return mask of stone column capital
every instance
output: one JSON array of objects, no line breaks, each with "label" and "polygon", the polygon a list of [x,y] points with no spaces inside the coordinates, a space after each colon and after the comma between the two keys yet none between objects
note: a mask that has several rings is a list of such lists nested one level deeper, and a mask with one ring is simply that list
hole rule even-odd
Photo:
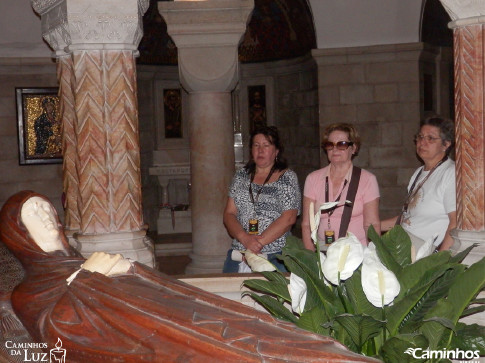
[{"label": "stone column capital", "polygon": [[178,58],[181,83],[190,92],[218,91],[223,92],[231,91],[237,83],[239,66],[238,55],[238,46],[242,37],[246,30],[248,19],[254,7],[254,0],[207,0],[205,1],[188,1],[158,2],[158,8],[160,13],[164,18],[167,24],[167,31],[174,41],[178,48]]},{"label": "stone column capital", "polygon": [[74,50],[98,50],[102,49],[123,50],[136,50],[143,34],[142,27],[142,17],[149,5],[149,0],[31,0],[33,8],[41,17],[43,37],[57,54]]},{"label": "stone column capital", "polygon": [[480,24],[485,23],[485,2],[482,0],[440,0],[440,1],[452,20],[452,22],[448,24],[450,28],[454,28],[459,27],[476,24]]}]

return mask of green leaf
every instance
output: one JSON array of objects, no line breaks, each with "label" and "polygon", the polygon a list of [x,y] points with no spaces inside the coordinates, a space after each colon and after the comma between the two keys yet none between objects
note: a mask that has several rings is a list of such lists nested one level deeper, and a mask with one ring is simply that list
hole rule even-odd
[{"label": "green leaf", "polygon": [[457,277],[450,289],[448,299],[453,306],[453,315],[448,317],[456,324],[461,314],[469,304],[483,288],[485,285],[485,257],[473,264],[463,273]]},{"label": "green leaf", "polygon": [[[384,242],[384,237],[385,235],[381,237],[377,235],[377,234],[371,225],[368,230],[368,238],[373,241],[376,246],[377,255],[383,264],[397,276],[402,268],[401,266],[394,257],[391,250],[393,249]],[[387,235],[390,231],[386,233]]]},{"label": "green leaf", "polygon": [[328,317],[323,309],[316,307],[304,312],[300,317],[300,318],[296,324],[297,326],[306,330],[314,332],[323,335],[330,336],[330,329],[322,327],[324,326],[322,325],[328,321]]},{"label": "green leaf", "polygon": [[[440,266],[436,266],[429,270],[424,270],[420,280],[409,290],[403,294],[401,292],[399,295],[394,301],[394,305],[386,307],[386,315],[388,318],[388,328],[392,336],[397,333],[399,328],[405,324],[407,320],[411,319],[413,315],[413,310],[421,305],[421,300],[432,284],[450,268],[454,266],[445,265]],[[444,316],[443,317],[448,318],[448,316]]]},{"label": "green leaf", "polygon": [[390,230],[382,236],[383,243],[387,248],[390,253],[396,262],[402,267],[412,264],[411,255],[411,247],[412,243],[408,234],[401,226],[395,226]]},{"label": "green leaf", "polygon": [[400,325],[400,331],[403,333],[410,333],[417,329],[423,322],[423,320],[429,310],[435,305],[437,301],[447,296],[450,287],[455,279],[464,269],[464,265],[459,265],[449,270],[445,271],[443,275],[437,278],[419,301],[415,305],[403,320],[403,321]]},{"label": "green leaf", "polygon": [[446,264],[450,258],[450,254],[446,251],[441,252],[433,254],[417,261],[411,265],[407,266],[403,268],[400,274],[396,275],[401,285],[401,290],[398,298],[408,293],[411,288],[416,287],[418,283],[423,283],[423,277],[425,274],[429,274],[431,270],[438,268],[438,270],[442,269],[442,266]]},{"label": "green leaf", "polygon": [[351,278],[347,279],[344,283],[345,291],[349,301],[353,308],[355,314],[362,314],[369,315],[373,317],[378,320],[382,318],[382,309],[376,307],[369,302],[363,290],[361,280],[361,267],[354,272]]},{"label": "green leaf", "polygon": [[382,331],[385,326],[385,322],[377,320],[370,316],[365,315],[361,315],[341,314],[343,315],[336,316],[335,319],[346,331],[354,344],[355,344],[359,352],[361,351],[362,347],[368,340],[382,332]]},{"label": "green leaf", "polygon": [[403,297],[399,300],[395,300],[393,305],[385,308],[388,321],[387,327],[392,336],[396,335],[399,327],[402,322],[411,310],[422,297],[428,288],[427,286],[424,286],[419,289],[414,291]]},{"label": "green leaf", "polygon": [[257,279],[252,279],[243,281],[243,285],[257,292],[269,294],[274,296],[278,296],[286,301],[291,301],[288,289],[286,283],[282,284],[274,281],[268,281]]},{"label": "green leaf", "polygon": [[446,328],[454,332],[455,332],[455,325],[449,319],[438,317],[432,317],[428,319],[424,319],[424,322],[430,322],[428,321],[436,322],[440,324]]},{"label": "green leaf", "polygon": [[463,312],[460,317],[460,319],[471,315],[479,313],[485,311],[485,305],[481,305],[483,306],[477,306],[469,308],[463,311]]},{"label": "green leaf", "polygon": [[275,299],[267,295],[259,295],[253,292],[244,292],[243,295],[244,296],[248,295],[265,308],[270,314],[279,319],[294,323],[298,321],[297,317],[279,302]]},{"label": "green leaf", "polygon": [[475,243],[464,250],[456,254],[455,256],[451,257],[450,262],[452,262],[461,263],[464,259],[474,247],[477,247],[478,245],[479,244]]},{"label": "green leaf", "polygon": [[306,250],[310,252],[312,252],[306,249],[301,239],[293,235],[289,235],[286,239],[286,241],[284,249],[288,250],[293,249],[302,250]]},{"label": "green leaf", "polygon": [[329,316],[333,316],[338,313],[343,313],[343,308],[341,303],[331,288],[325,284],[323,277],[320,277],[321,273],[317,262],[318,258],[316,253],[306,249],[294,248],[290,247],[282,249],[283,259],[285,264],[289,271],[304,279],[308,289],[307,294],[306,309],[310,309],[317,305],[323,307]]},{"label": "green leaf", "polygon": [[409,349],[413,349],[420,348],[424,351],[428,346],[428,342],[425,336],[418,334],[399,334],[387,340],[381,348],[380,355],[386,363],[408,363],[425,362],[425,359],[419,360],[414,358],[410,351],[406,353]]},{"label": "green leaf", "polygon": [[[429,342],[429,346],[430,350],[438,349],[444,347],[440,343],[443,339],[444,334],[447,329],[446,327],[438,322],[431,320],[425,320],[419,329],[427,338]],[[451,315],[453,308],[452,304],[446,299],[440,299],[432,309],[430,309],[426,315],[426,318],[443,317],[448,317]]]},{"label": "green leaf", "polygon": [[469,350],[473,351],[478,350],[481,356],[485,355],[485,327],[475,324],[467,325],[463,323],[458,323],[456,333],[452,338],[450,345],[450,349],[459,349],[465,351]]},{"label": "green leaf", "polygon": [[[447,301],[451,304],[452,308],[448,315],[443,317],[449,318],[455,325],[457,323],[462,313],[482,289],[485,285],[485,257],[473,264],[463,273],[457,277],[450,289]],[[448,341],[450,341],[452,337],[451,332],[444,332],[447,336]]]}]

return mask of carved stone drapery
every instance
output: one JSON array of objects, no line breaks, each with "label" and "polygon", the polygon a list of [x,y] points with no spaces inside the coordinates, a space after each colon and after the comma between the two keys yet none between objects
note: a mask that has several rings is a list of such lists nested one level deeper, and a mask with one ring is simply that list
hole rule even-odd
[{"label": "carved stone drapery", "polygon": [[100,250],[123,255],[153,266],[153,252],[146,239],[141,202],[141,180],[135,57],[137,47],[142,36],[142,17],[149,4],[149,0],[84,0],[40,1],[32,0],[33,7],[41,16],[43,37],[50,44],[58,58],[58,69],[63,127],[64,177],[64,191],[66,195],[66,231],[74,236],[84,256]]}]

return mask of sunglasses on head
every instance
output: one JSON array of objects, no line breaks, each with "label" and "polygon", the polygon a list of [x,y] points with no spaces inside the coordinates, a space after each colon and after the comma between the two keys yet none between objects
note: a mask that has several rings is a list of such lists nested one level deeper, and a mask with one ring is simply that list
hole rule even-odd
[{"label": "sunglasses on head", "polygon": [[326,150],[331,150],[335,147],[339,150],[345,150],[347,149],[355,143],[348,141],[341,141],[334,143],[329,141],[322,143],[322,148]]}]

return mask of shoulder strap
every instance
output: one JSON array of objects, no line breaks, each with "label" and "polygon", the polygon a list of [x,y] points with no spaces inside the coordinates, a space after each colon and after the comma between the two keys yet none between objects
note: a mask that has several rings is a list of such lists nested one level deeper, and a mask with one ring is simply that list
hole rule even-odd
[{"label": "shoulder strap", "polygon": [[361,172],[361,168],[353,166],[352,174],[346,199],[352,202],[350,205],[344,204],[344,210],[341,221],[340,226],[339,234],[339,238],[346,236],[347,231],[350,221],[354,203],[360,179]]}]

